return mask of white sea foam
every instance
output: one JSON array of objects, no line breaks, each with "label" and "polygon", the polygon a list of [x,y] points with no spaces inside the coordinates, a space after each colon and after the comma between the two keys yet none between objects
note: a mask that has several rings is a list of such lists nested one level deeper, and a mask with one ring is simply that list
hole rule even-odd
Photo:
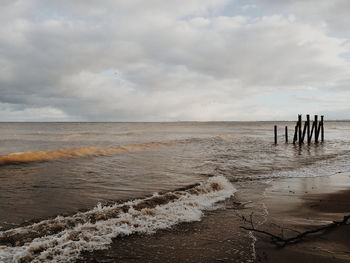
[{"label": "white sea foam", "polygon": [[[11,262],[72,262],[78,258],[82,251],[90,251],[108,248],[113,238],[120,236],[141,233],[151,234],[160,229],[165,229],[182,222],[200,221],[204,210],[211,209],[216,202],[224,200],[233,195],[236,190],[228,180],[221,176],[211,178],[195,187],[182,191],[176,191],[161,195],[157,194],[149,198],[132,201],[122,204],[117,204],[109,206],[103,206],[99,205],[92,210],[67,217],[62,216],[25,227],[21,227],[7,231],[0,232],[0,238],[19,239],[13,246],[0,246],[0,262]],[[57,224],[57,228],[50,228],[50,224]],[[35,232],[40,237],[31,237]],[[22,239],[28,240],[24,243]]]},{"label": "white sea foam", "polygon": [[261,180],[265,180],[268,182],[273,179],[280,178],[289,178],[302,177],[306,178],[311,177],[317,177],[333,175],[333,174],[350,172],[350,164],[348,160],[348,155],[335,156],[336,157],[323,160],[317,161],[311,164],[299,167],[292,170],[284,170],[271,173],[249,175],[247,176],[236,176],[231,179],[238,181]]},{"label": "white sea foam", "polygon": [[284,171],[275,173],[274,176],[278,178],[291,177],[312,177],[327,176],[338,173],[346,172],[350,172],[350,165],[348,161],[348,155],[341,155],[334,158],[318,161],[313,164],[306,166],[290,171]]}]

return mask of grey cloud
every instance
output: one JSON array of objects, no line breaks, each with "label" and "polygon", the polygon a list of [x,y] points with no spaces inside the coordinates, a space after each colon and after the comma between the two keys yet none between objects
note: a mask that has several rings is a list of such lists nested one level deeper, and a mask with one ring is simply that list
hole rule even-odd
[{"label": "grey cloud", "polygon": [[[6,7],[13,15],[3,20],[0,32],[0,102],[7,106],[0,109],[0,117],[8,116],[11,111],[16,119],[22,114],[36,114],[46,120],[51,113],[53,119],[100,120],[221,120],[244,117],[249,99],[267,88],[290,91],[301,87],[314,86],[327,90],[346,85],[349,72],[349,63],[341,54],[348,50],[343,44],[346,39],[328,36],[322,27],[308,25],[297,20],[293,21],[284,16],[251,17],[247,16],[224,17],[219,14],[228,1],[200,0],[174,1],[46,1],[8,2]],[[257,117],[266,118],[273,113],[269,110],[253,108]]]},{"label": "grey cloud", "polygon": [[254,1],[256,5],[262,8],[265,8],[266,12],[271,13],[277,13],[292,14],[297,16],[297,19],[310,23],[314,23],[328,27],[328,29],[332,34],[336,34],[349,35],[350,31],[348,20],[350,13],[350,2],[347,0],[331,0],[333,1],[325,0],[285,0],[281,1],[275,0],[257,0],[259,1]]}]

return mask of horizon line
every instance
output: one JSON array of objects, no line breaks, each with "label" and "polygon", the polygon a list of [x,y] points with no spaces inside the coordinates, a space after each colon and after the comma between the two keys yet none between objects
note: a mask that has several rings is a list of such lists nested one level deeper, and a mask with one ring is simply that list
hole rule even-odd
[{"label": "horizon line", "polygon": [[[1,121],[0,119],[0,123],[188,123],[193,122],[202,123],[217,122],[215,123],[224,122],[294,122],[298,120],[249,120],[243,121],[233,120],[211,121],[204,121],[192,120],[184,121],[186,120],[172,121],[77,121],[25,121]],[[332,119],[328,120],[324,121],[331,122],[350,122],[350,119]]]}]

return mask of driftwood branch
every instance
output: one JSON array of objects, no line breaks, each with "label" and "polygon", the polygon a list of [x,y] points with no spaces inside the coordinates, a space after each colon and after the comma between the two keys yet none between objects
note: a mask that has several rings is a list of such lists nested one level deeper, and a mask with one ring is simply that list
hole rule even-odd
[{"label": "driftwood branch", "polygon": [[348,216],[344,216],[342,221],[335,221],[332,223],[328,225],[311,230],[306,231],[299,234],[293,237],[289,238],[285,238],[278,236],[266,231],[255,228],[251,218],[250,222],[252,227],[247,227],[241,226],[242,229],[259,233],[266,235],[270,237],[272,242],[273,243],[278,246],[283,247],[287,245],[293,244],[301,241],[308,235],[324,231],[325,230],[329,230],[334,228],[337,227],[348,224],[349,218],[350,220],[350,215],[346,215]]}]

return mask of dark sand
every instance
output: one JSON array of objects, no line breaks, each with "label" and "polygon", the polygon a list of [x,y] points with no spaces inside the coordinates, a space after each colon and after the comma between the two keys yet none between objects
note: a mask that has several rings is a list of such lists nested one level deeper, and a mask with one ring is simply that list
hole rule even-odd
[{"label": "dark sand", "polygon": [[[253,238],[247,231],[241,231],[242,220],[238,214],[248,213],[252,209],[259,211],[263,211],[259,201],[266,185],[260,184],[253,188],[249,187],[246,192],[243,188],[241,194],[236,193],[234,197],[218,204],[218,209],[211,211],[206,211],[200,222],[182,223],[170,229],[159,231],[152,235],[132,235],[127,237],[115,239],[110,249],[103,251],[97,251],[90,253],[85,253],[80,262],[173,262],[254,262],[254,255]],[[252,201],[245,206],[238,204],[238,199],[245,202]],[[245,198],[249,195],[249,199]]]},{"label": "dark sand", "polygon": [[[350,174],[338,174],[329,177],[307,178],[296,178],[276,181],[272,182],[272,186],[266,190],[265,195],[264,202],[269,213],[267,222],[259,228],[281,235],[281,227],[284,228],[284,234],[286,238],[297,234],[290,230],[304,231],[312,229],[332,223],[334,220],[341,221],[344,215],[350,215]],[[334,262],[350,262],[350,225],[346,225],[327,231],[312,235],[299,243],[287,246],[283,248],[277,248],[271,244],[266,236],[256,235],[258,239],[256,243],[257,257],[257,262]]]},{"label": "dark sand", "polygon": [[242,230],[240,226],[250,226],[242,220],[242,216],[248,219],[252,217],[256,227],[273,232],[279,236],[283,230],[284,237],[297,234],[289,229],[302,231],[328,224],[335,220],[341,220],[344,215],[350,214],[350,174],[338,174],[327,177],[279,179],[266,184],[259,182],[236,184],[238,191],[233,198],[219,205],[219,209],[212,211],[207,211],[201,221],[181,224],[171,229],[159,231],[152,235],[134,235],[127,237],[115,239],[110,249],[91,253],[85,253],[83,258],[78,262],[302,262],[350,262],[350,225],[340,227],[334,230],[308,237],[305,241],[282,248],[277,248],[269,242],[268,238],[262,235],[254,234],[257,240],[254,247],[253,237],[248,231]]},{"label": "dark sand", "polygon": [[254,262],[253,257],[254,250],[252,244],[252,238],[246,233],[239,230],[240,220],[234,212],[237,208],[233,199],[225,201],[225,205],[232,207],[229,209],[220,209],[213,211],[207,211],[200,222],[183,223],[170,229],[158,231],[155,235],[133,235],[122,238],[115,239],[110,249],[91,253],[86,253],[80,262],[165,262]]}]

